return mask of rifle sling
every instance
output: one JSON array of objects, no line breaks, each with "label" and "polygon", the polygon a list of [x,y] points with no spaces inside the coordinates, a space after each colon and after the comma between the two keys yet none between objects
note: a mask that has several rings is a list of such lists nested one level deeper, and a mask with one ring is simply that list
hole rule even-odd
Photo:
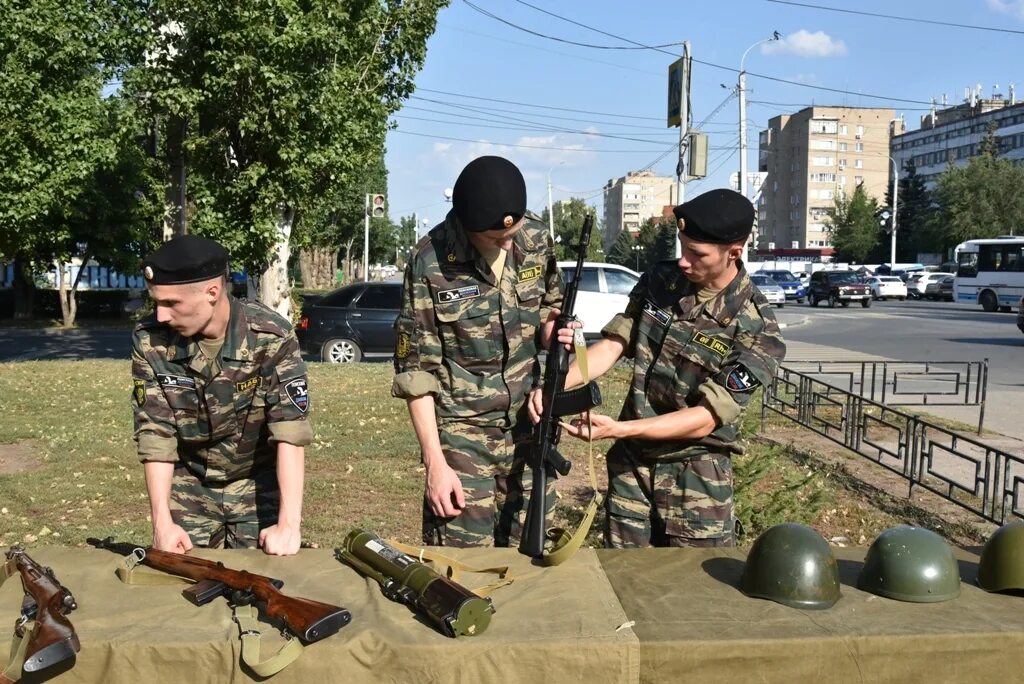
[{"label": "rifle sling", "polygon": [[445,575],[454,582],[460,583],[460,572],[498,575],[496,580],[482,587],[471,591],[481,598],[487,598],[495,589],[512,584],[514,580],[507,566],[498,566],[487,568],[478,568],[462,562],[433,550],[428,550],[422,547],[415,547],[397,542],[389,542],[395,548],[415,558],[421,562],[431,561],[441,566],[446,566]]},{"label": "rifle sling", "polygon": [[[241,646],[241,659],[244,664],[260,677],[269,677],[279,672],[296,660],[301,655],[304,645],[301,640],[290,635],[288,640],[277,653],[263,661],[259,662],[261,633],[257,609],[253,606],[233,606],[233,620],[239,627]],[[192,584],[193,580],[157,571],[140,570],[141,562],[135,554],[123,557],[116,570],[116,575],[124,584],[150,586],[164,586]]]},{"label": "rifle sling", "polygon": [[[569,559],[578,551],[590,530],[599,507],[603,500],[599,492],[595,474],[593,451],[593,442],[588,440],[588,458],[589,478],[593,493],[591,500],[577,529],[571,534],[563,528],[552,528],[547,531],[548,538],[553,542],[551,548],[542,555],[542,563],[546,566],[557,566]],[[574,349],[577,366],[580,371],[584,387],[590,382],[587,355],[587,346],[581,329],[577,328],[574,334]],[[592,427],[589,409],[586,413],[589,434]]]},{"label": "rifle sling", "polygon": [[[27,654],[27,649],[34,631],[37,626],[36,621],[27,621],[23,626],[23,634],[19,637],[15,631],[12,638],[9,661],[7,665],[0,673],[0,684],[12,684],[22,678],[23,667]],[[3,564],[0,574],[0,588],[12,576],[19,572],[15,560],[9,560]]]}]

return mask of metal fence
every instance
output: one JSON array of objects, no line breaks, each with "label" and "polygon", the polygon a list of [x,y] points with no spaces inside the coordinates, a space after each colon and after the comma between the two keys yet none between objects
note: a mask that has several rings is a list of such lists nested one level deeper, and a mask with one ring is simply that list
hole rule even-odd
[{"label": "metal fence", "polygon": [[978,361],[788,361],[786,367],[806,374],[869,400],[889,406],[978,406],[977,434],[981,434],[984,421],[988,373],[988,358]]},{"label": "metal fence", "polygon": [[763,397],[762,421],[771,413],[785,417],[873,461],[906,479],[911,493],[916,485],[926,489],[990,521],[1001,524],[1013,516],[1024,517],[1024,455],[1015,455],[945,428],[804,372],[783,366]]}]

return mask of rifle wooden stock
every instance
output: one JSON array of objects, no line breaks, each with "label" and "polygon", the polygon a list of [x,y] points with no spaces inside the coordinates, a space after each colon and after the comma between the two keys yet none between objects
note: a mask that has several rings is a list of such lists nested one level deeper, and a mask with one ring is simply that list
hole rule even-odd
[{"label": "rifle wooden stock", "polygon": [[71,593],[57,581],[52,569],[41,566],[22,549],[15,547],[8,552],[8,562],[13,564],[19,573],[24,591],[31,601],[27,600],[21,616],[36,623],[28,642],[23,670],[27,672],[34,672],[49,667],[74,656],[80,649],[79,638],[66,614],[78,607]]},{"label": "rifle wooden stock", "polygon": [[351,614],[344,608],[308,599],[284,595],[280,590],[282,582],[268,577],[226,567],[223,563],[182,554],[132,546],[105,540],[88,539],[89,543],[95,546],[142,557],[139,562],[157,570],[202,583],[214,590],[202,592],[203,597],[195,602],[204,603],[219,595],[231,592],[236,593],[234,599],[251,597],[270,619],[282,622],[291,633],[309,644],[336,633],[351,620]]}]

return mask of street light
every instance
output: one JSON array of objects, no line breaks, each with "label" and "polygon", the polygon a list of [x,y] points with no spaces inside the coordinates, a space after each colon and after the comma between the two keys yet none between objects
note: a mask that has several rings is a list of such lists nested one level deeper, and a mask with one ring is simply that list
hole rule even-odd
[{"label": "street light", "polygon": [[552,191],[551,174],[554,168],[565,164],[564,160],[550,167],[547,175],[548,183],[547,181],[549,217],[549,229],[550,235],[553,241],[555,234],[554,230],[553,215]]},{"label": "street light", "polygon": [[890,268],[894,270],[896,261],[896,247],[898,195],[899,173],[898,163],[890,155],[887,159],[892,163],[894,176],[892,199],[892,224],[891,241]]},{"label": "street light", "polygon": [[[746,197],[747,193],[747,141],[746,118],[746,104],[745,85],[746,75],[744,64],[747,54],[754,48],[765,43],[778,41],[781,37],[778,31],[774,31],[771,37],[759,41],[748,47],[741,57],[737,88],[739,103],[739,154],[740,158],[739,177],[739,193]],[[742,256],[743,261],[747,262],[747,244],[745,241]]]},{"label": "street light", "polygon": [[640,254],[644,249],[642,245],[634,245],[630,248],[636,253],[636,271],[640,273],[640,266],[639,264]]}]

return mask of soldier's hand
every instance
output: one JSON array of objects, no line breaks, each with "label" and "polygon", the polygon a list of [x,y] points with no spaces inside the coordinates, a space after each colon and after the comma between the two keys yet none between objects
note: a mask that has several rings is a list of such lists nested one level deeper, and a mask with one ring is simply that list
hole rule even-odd
[{"label": "soldier's hand", "polygon": [[442,462],[436,466],[427,470],[426,478],[425,495],[428,504],[435,515],[446,517],[458,516],[465,507],[465,498],[461,483],[456,472],[446,463]]},{"label": "soldier's hand", "polygon": [[543,413],[543,388],[537,387],[530,391],[527,400],[527,409],[529,417],[533,424],[539,423]]},{"label": "soldier's hand", "polygon": [[161,551],[179,553],[186,553],[192,549],[193,545],[187,532],[181,526],[174,524],[171,524],[154,529],[152,547]]},{"label": "soldier's hand", "polygon": [[590,413],[590,426],[585,418],[578,418],[568,422],[560,422],[561,426],[571,435],[585,441],[594,441],[602,439],[618,437],[617,431],[619,421],[602,414]]},{"label": "soldier's hand", "polygon": [[260,530],[258,543],[266,554],[280,556],[293,555],[297,553],[301,544],[301,534],[299,528],[276,524]]},{"label": "soldier's hand", "polygon": [[[577,320],[569,323],[568,327],[559,329],[557,333],[557,339],[559,343],[564,345],[567,350],[571,351],[573,348],[573,334],[574,329],[583,328],[583,322]],[[545,349],[550,349],[550,341],[555,323],[557,318],[561,312],[559,308],[552,308],[542,328],[542,344]]]}]

